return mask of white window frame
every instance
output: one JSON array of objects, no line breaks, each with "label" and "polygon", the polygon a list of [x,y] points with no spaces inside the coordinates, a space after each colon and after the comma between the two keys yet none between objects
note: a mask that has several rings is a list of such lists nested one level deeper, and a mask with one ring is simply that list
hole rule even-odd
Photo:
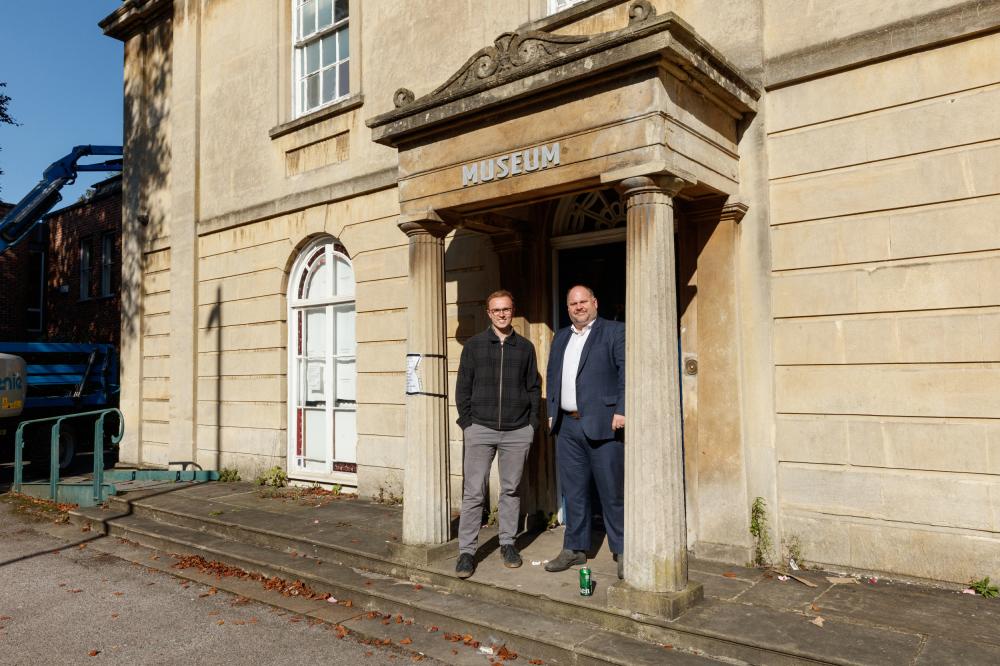
[{"label": "white window frame", "polygon": [[101,236],[101,266],[100,289],[100,296],[104,297],[108,297],[112,295],[113,280],[112,275],[112,271],[114,263],[114,234],[106,233]]},{"label": "white window frame", "polygon": [[[292,80],[295,117],[299,117],[340,101],[350,96],[350,36],[349,32],[350,10],[350,0],[292,0],[292,10],[293,73]],[[329,2],[332,23],[319,29],[318,5]],[[318,103],[308,106],[307,79],[315,75],[318,82],[317,97]],[[307,73],[307,49],[315,44],[317,48],[318,69]],[[331,72],[335,91],[332,97],[324,101],[327,72]],[[333,37],[334,57],[325,64],[325,52],[329,37]],[[312,26],[302,26],[308,5],[314,8]],[[347,15],[339,21],[335,20],[335,7],[342,4],[347,9]],[[341,87],[341,76],[346,73],[347,83]],[[346,47],[341,47],[342,40],[346,40]]]},{"label": "white window frame", "polygon": [[580,4],[586,0],[547,0],[548,8],[548,15],[552,15],[569,8],[575,5]]},{"label": "white window frame", "polygon": [[[337,307],[356,303],[356,279],[351,295],[333,295],[321,298],[298,298],[298,291],[300,283],[310,264],[310,259],[320,248],[325,252],[327,265],[332,267],[338,258],[347,262],[351,268],[353,280],[353,263],[346,251],[338,251],[339,241],[329,236],[322,236],[305,247],[296,258],[287,289],[287,316],[288,388],[286,397],[288,410],[287,433],[287,472],[290,478],[303,480],[357,486],[357,472],[334,470],[336,447],[334,413],[338,411],[354,411],[356,420],[357,402],[352,406],[339,405],[336,396],[336,385],[333,374],[336,360],[354,359],[356,373],[356,340],[354,356],[339,356],[334,346],[336,335],[334,312]],[[304,464],[299,464],[298,439],[299,435],[298,410],[298,396],[301,386],[298,346],[297,313],[306,309],[324,307],[326,311],[327,331],[329,336],[323,382],[333,392],[326,400],[325,432],[330,439],[324,469],[320,471],[306,469]],[[355,438],[357,424],[355,419]]]},{"label": "white window frame", "polygon": [[79,300],[87,300],[91,298],[92,266],[93,244],[93,238],[89,236],[80,239],[79,254]]}]

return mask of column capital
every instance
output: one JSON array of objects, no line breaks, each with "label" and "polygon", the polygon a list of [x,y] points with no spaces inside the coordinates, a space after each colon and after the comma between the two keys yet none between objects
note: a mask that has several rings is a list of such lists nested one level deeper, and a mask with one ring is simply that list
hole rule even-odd
[{"label": "column capital", "polygon": [[602,173],[600,179],[602,184],[614,186],[622,195],[627,195],[633,190],[660,190],[672,198],[683,188],[698,182],[695,175],[674,167],[663,161],[655,161],[626,167],[608,172]]},{"label": "column capital", "polygon": [[661,192],[672,198],[676,196],[682,189],[690,183],[682,178],[671,174],[651,174],[625,178],[617,183],[616,188],[625,198],[637,194],[650,191]]},{"label": "column capital", "polygon": [[434,210],[428,210],[416,213],[400,214],[397,227],[409,237],[427,234],[442,238],[448,234],[451,228]]}]

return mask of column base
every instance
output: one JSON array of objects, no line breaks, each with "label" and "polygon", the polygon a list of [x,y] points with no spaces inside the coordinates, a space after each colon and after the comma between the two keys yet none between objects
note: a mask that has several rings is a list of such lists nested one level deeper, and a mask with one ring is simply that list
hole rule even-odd
[{"label": "column base", "polygon": [[703,587],[701,583],[690,581],[682,591],[660,593],[643,591],[632,587],[622,580],[607,589],[607,602],[609,607],[624,611],[669,619],[675,619],[702,600],[704,596]]},{"label": "column base", "polygon": [[457,540],[452,540],[442,544],[408,544],[397,542],[389,543],[389,551],[391,558],[405,564],[424,567],[428,565],[458,555]]}]

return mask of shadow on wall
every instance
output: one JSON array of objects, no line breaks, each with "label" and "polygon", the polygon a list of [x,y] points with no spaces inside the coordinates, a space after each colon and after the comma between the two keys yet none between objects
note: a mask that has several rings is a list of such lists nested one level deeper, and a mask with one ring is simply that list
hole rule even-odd
[{"label": "shadow on wall", "polygon": [[148,33],[134,36],[126,42],[123,202],[121,306],[123,347],[135,342],[143,334],[142,308],[143,273],[147,254],[164,246],[169,230],[167,204],[169,200],[168,184],[171,155],[169,145],[169,113],[168,100],[172,75],[170,51],[172,29],[170,19],[151,27]]}]

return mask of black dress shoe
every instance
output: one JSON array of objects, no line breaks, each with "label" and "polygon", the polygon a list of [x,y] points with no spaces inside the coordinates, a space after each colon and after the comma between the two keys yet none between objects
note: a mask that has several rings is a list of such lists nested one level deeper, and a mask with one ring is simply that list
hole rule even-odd
[{"label": "black dress shoe", "polygon": [[617,562],[617,576],[619,580],[624,580],[624,557],[620,554],[616,554],[615,559]]},{"label": "black dress shoe", "polygon": [[475,570],[475,561],[473,555],[469,553],[460,553],[455,570],[458,577],[463,579],[471,577]]},{"label": "black dress shoe", "polygon": [[545,564],[545,570],[551,572],[558,572],[563,571],[575,565],[581,565],[586,564],[587,560],[586,553],[582,551],[575,551],[567,549],[563,549],[557,557]]},{"label": "black dress shoe", "polygon": [[516,547],[512,544],[505,545],[501,545],[500,551],[504,566],[508,568],[517,568],[523,565],[522,559]]}]

